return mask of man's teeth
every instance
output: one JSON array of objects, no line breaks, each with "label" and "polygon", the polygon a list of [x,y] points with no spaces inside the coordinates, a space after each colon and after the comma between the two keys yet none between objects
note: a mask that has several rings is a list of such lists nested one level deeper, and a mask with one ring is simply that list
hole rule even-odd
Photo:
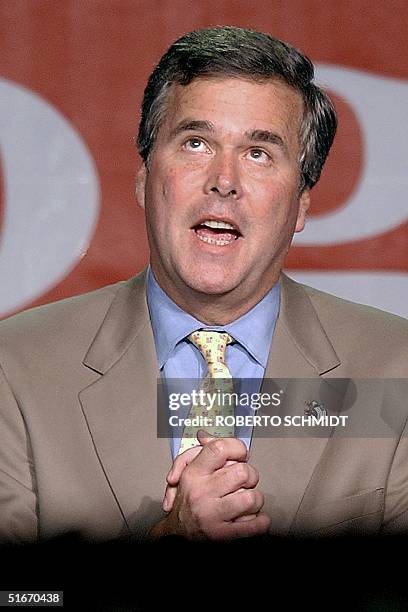
[{"label": "man's teeth", "polygon": [[213,228],[230,229],[235,230],[236,228],[232,225],[228,223],[222,221],[212,220],[206,220],[201,223],[201,225],[209,226],[207,227]]},{"label": "man's teeth", "polygon": [[219,220],[209,219],[201,222],[195,229],[197,237],[201,240],[211,245],[225,246],[235,241],[238,237],[239,233],[236,227],[229,223]]},{"label": "man's teeth", "polygon": [[233,240],[235,240],[235,237],[229,234],[226,235],[230,238],[227,240],[221,239],[199,234],[197,234],[198,238],[203,241],[210,244],[219,246],[223,246],[229,244]]}]

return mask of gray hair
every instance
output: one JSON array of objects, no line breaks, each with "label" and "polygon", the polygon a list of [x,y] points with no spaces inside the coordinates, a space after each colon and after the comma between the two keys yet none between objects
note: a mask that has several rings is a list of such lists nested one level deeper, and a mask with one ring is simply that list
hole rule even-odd
[{"label": "gray hair", "polygon": [[312,82],[314,77],[314,67],[309,59],[292,46],[267,34],[247,29],[227,26],[201,29],[188,33],[176,41],[163,56],[149,78],[144,94],[137,143],[140,155],[147,166],[160,127],[165,116],[170,91],[174,84],[186,86],[197,78],[222,76],[248,79],[262,81],[273,78],[278,78],[300,93],[304,104],[304,111],[300,132],[300,156],[301,190],[312,187],[318,180],[335,135],[337,124],[336,114],[332,103],[326,93]]}]

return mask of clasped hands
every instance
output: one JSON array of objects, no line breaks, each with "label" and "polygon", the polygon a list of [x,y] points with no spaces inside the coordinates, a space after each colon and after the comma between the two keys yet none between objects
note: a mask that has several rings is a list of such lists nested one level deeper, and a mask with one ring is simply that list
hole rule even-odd
[{"label": "clasped hands", "polygon": [[264,496],[256,487],[260,478],[255,468],[247,462],[248,454],[245,444],[240,440],[233,438],[215,438],[200,430],[197,437],[200,445],[187,450],[176,458],[167,477],[167,486],[163,502],[163,508],[167,514],[150,532],[150,536],[154,539],[167,535],[179,535],[192,540],[220,540],[254,536],[267,532],[270,524],[270,518],[260,511],[264,503]]}]

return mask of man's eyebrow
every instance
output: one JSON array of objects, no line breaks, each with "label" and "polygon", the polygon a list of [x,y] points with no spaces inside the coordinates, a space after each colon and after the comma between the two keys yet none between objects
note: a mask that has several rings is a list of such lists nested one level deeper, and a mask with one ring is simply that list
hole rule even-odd
[{"label": "man's eyebrow", "polygon": [[[171,139],[175,137],[181,133],[189,131],[205,132],[215,132],[214,124],[209,121],[203,120],[193,120],[187,119],[182,121],[174,128],[170,134]],[[251,131],[245,132],[245,136],[251,141],[256,142],[262,142],[274,144],[281,148],[287,154],[287,146],[282,138],[277,134],[268,130],[255,129]]]},{"label": "man's eyebrow", "polygon": [[183,132],[190,131],[210,131],[210,132],[214,131],[214,126],[211,122],[202,120],[191,120],[187,119],[180,122],[172,131],[170,135],[171,139],[175,137],[179,134]]},{"label": "man's eyebrow", "polygon": [[278,134],[265,130],[257,129],[246,133],[247,138],[252,141],[263,142],[274,144],[278,146],[285,152],[287,152],[287,146],[283,140]]}]

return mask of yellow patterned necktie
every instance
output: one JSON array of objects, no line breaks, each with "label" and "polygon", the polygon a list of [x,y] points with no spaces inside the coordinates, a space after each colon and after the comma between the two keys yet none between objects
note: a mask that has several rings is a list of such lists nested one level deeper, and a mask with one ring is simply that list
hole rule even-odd
[{"label": "yellow patterned necktie", "polygon": [[[228,394],[234,392],[232,376],[225,362],[225,356],[226,346],[235,340],[228,333],[222,332],[199,330],[189,335],[188,339],[199,349],[206,361],[208,368],[208,372],[202,382],[200,389],[206,393],[213,394],[217,400],[220,396],[228,399]],[[193,404],[188,415],[189,420],[198,417],[230,417],[228,424],[215,424],[204,427],[195,425],[185,426],[179,450],[179,454],[190,448],[198,445],[197,434],[198,429],[204,429],[212,435],[222,437],[234,437],[233,419],[234,415],[234,403],[226,400],[220,402],[216,401],[210,411],[207,404]]]}]

